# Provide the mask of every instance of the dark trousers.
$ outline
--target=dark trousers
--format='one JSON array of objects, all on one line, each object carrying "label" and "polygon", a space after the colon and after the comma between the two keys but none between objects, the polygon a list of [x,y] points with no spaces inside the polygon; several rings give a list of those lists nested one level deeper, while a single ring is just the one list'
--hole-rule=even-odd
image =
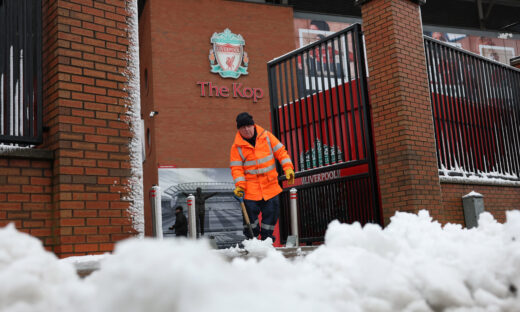
[{"label": "dark trousers", "polygon": [[[256,201],[244,199],[244,203],[248,214],[253,231],[254,238],[260,234],[262,241],[270,237],[274,240],[273,232],[274,228],[279,216],[279,200],[278,195],[266,201],[264,200]],[[252,238],[246,225],[244,219],[244,235],[248,238]],[[259,213],[262,213],[262,221],[259,225],[258,217]]]}]

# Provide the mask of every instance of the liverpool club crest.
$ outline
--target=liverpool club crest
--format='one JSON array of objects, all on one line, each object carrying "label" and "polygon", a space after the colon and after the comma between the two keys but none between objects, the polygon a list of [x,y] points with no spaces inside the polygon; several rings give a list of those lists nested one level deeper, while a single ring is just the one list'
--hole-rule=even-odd
[{"label": "liverpool club crest", "polygon": [[233,78],[237,79],[240,75],[247,75],[248,59],[247,53],[244,50],[245,41],[241,35],[233,34],[229,29],[225,29],[223,33],[214,33],[212,36],[210,41],[213,46],[209,54],[209,59],[212,73],[217,73],[224,78]]}]

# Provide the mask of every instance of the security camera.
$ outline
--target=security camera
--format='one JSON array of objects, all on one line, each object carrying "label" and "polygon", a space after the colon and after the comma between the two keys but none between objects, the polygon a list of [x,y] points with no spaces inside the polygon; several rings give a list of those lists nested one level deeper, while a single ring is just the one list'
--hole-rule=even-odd
[{"label": "security camera", "polygon": [[160,112],[155,111],[151,111],[149,114],[150,119],[151,118],[158,114]]}]

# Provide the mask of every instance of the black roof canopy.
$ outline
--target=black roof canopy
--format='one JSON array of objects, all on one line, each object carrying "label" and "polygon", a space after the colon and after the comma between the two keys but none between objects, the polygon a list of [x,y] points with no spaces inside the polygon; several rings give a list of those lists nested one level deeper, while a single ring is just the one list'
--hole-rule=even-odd
[{"label": "black roof canopy", "polygon": [[[426,0],[425,4],[421,6],[422,19],[423,24],[447,27],[504,32],[520,33],[520,0]],[[361,8],[355,4],[356,0],[292,0],[280,1],[272,0],[272,2],[284,3],[293,6],[295,11],[302,12],[345,16],[361,18]]]},{"label": "black roof canopy", "polygon": [[[421,8],[423,24],[437,26],[513,33],[520,34],[520,0],[420,0],[425,3]],[[242,0],[242,1],[292,6],[296,12],[333,15],[348,17],[361,18],[361,8],[355,4],[356,0]],[[139,8],[139,13],[141,13],[145,2],[150,0],[138,0]],[[241,1],[239,0],[228,0],[231,1]]]}]

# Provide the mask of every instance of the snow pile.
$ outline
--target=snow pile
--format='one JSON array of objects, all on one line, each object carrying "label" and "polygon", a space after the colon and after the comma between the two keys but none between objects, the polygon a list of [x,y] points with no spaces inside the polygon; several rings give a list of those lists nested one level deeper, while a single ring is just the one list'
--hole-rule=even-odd
[{"label": "snow pile", "polygon": [[249,254],[259,257],[237,258],[230,262],[204,240],[168,239],[160,241],[149,239],[131,239],[119,243],[112,255],[104,257],[99,270],[82,280],[75,276],[70,262],[56,260],[54,256],[44,251],[35,239],[16,232],[12,227],[0,229],[0,311],[183,311],[441,311],[518,311],[520,306],[520,211],[508,211],[506,224],[497,223],[488,212],[481,214],[478,228],[463,229],[458,225],[441,225],[433,221],[425,210],[418,214],[398,213],[393,217],[390,225],[383,230],[378,225],[349,225],[332,222],[326,234],[326,243],[305,257],[298,257],[288,260],[265,241],[245,241],[244,246]]},{"label": "snow pile", "polygon": [[[66,263],[59,261],[55,255],[44,250],[40,240],[23,233],[17,231],[12,223],[5,227],[0,229],[0,311],[38,312],[43,311],[71,311],[71,307],[88,300],[88,287],[81,284],[73,267]],[[81,288],[81,292],[76,291]]]}]

